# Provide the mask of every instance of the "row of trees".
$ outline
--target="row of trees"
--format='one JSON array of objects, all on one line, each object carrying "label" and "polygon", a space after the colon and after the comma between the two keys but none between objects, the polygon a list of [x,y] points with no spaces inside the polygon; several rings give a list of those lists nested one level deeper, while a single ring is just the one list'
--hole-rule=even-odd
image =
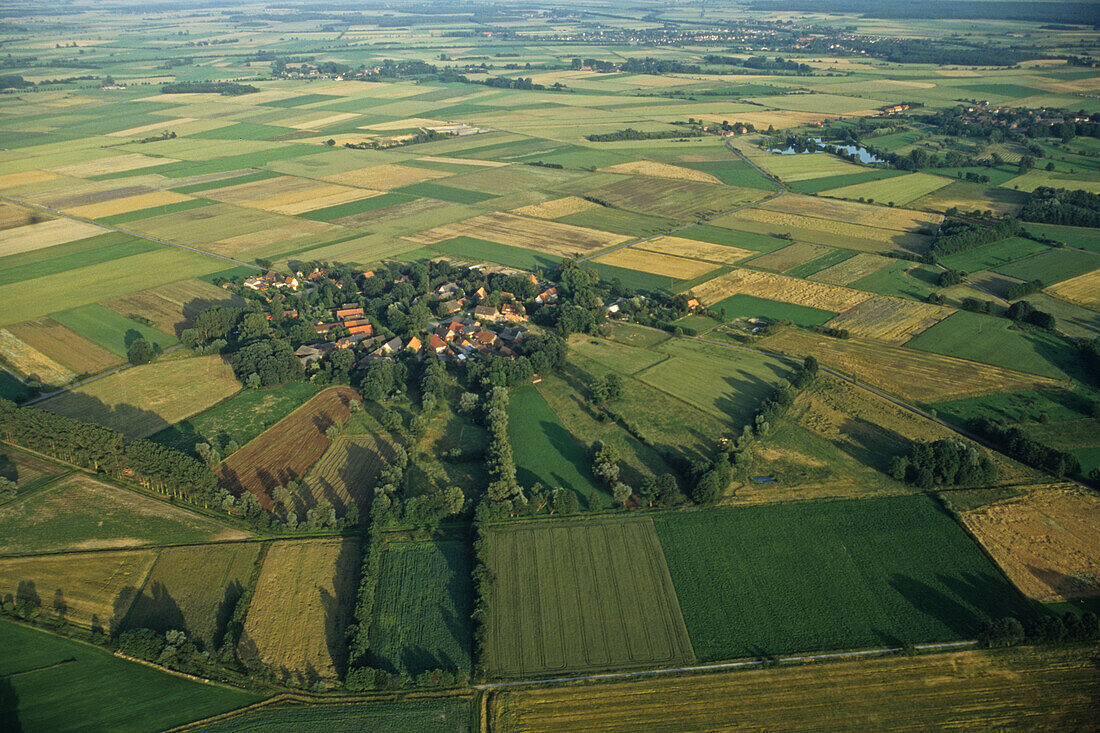
[{"label": "row of trees", "polygon": [[1006,617],[996,620],[984,620],[978,630],[977,637],[980,642],[989,648],[1016,645],[1029,640],[1036,643],[1055,644],[1090,642],[1100,639],[1100,618],[1092,610],[1079,615],[1073,612],[1067,612],[1060,617],[1047,614],[1040,615],[1028,630],[1016,617]]},{"label": "row of trees", "polygon": [[949,438],[928,442],[918,442],[913,444],[908,455],[892,457],[888,471],[895,480],[911,483],[923,489],[929,489],[935,486],[966,486],[988,484],[996,480],[997,468],[987,456],[970,443],[954,438]]},{"label": "row of trees", "polygon": [[595,142],[609,142],[633,140],[643,140],[694,137],[701,137],[705,133],[695,130],[683,130],[640,131],[632,128],[626,128],[609,133],[593,134],[586,135],[587,140]]},{"label": "row of trees", "polygon": [[1082,190],[1071,190],[1041,186],[1033,191],[1019,214],[1020,218],[1026,221],[1087,227],[1100,227],[1100,195]]},{"label": "row of trees", "polygon": [[926,255],[927,262],[934,263],[939,258],[965,251],[1020,234],[1022,230],[1017,220],[1010,218],[980,221],[957,219],[952,218],[945,221],[941,226]]},{"label": "row of trees", "polygon": [[1079,474],[1081,469],[1079,460],[1071,453],[1052,448],[1027,436],[1021,429],[1002,426],[983,416],[968,420],[966,426],[968,430],[997,445],[1002,452],[1023,463],[1061,476]]}]

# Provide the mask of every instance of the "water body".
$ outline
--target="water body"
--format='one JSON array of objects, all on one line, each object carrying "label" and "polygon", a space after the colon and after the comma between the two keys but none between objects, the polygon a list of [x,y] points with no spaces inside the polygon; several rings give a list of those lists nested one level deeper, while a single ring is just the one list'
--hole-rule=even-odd
[{"label": "water body", "polygon": [[[874,163],[885,163],[886,161],[878,157],[865,148],[854,145],[840,145],[835,143],[830,146],[849,155],[855,155],[860,162],[865,164]],[[810,139],[817,144],[815,148],[803,150],[799,150],[791,146],[784,149],[770,149],[769,152],[785,155],[789,155],[809,153],[814,153],[824,151],[827,146],[818,138]]]}]

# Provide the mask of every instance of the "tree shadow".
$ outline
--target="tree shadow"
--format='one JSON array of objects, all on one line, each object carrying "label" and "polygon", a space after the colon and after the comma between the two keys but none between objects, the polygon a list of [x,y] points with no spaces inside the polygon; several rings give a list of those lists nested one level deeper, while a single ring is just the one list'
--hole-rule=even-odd
[{"label": "tree shadow", "polygon": [[4,454],[0,454],[0,477],[13,482],[18,482],[19,476],[19,465],[8,456]]},{"label": "tree shadow", "polygon": [[[169,427],[169,422],[155,412],[127,403],[109,405],[92,395],[75,391],[69,391],[57,398],[57,404],[63,406],[62,414],[88,422],[92,422],[122,432],[128,439],[142,435],[149,435]],[[54,400],[48,400],[41,405],[48,407]]]},{"label": "tree shadow", "polygon": [[134,598],[125,619],[120,625],[126,629],[149,628],[162,634],[172,630],[186,631],[190,638],[194,630],[187,627],[186,621],[181,608],[172,597],[164,583],[155,581]]},{"label": "tree shadow", "polygon": [[229,623],[238,604],[244,593],[244,587],[239,580],[234,580],[226,586],[221,602],[215,614],[215,629],[212,644],[212,649],[220,649],[224,642]]},{"label": "tree shadow", "polygon": [[135,329],[131,328],[124,333],[123,342],[126,348],[129,349],[132,344],[139,339],[143,338],[142,334]]},{"label": "tree shadow", "polygon": [[19,718],[19,697],[11,681],[0,677],[0,730],[10,733],[22,733],[23,728]]}]

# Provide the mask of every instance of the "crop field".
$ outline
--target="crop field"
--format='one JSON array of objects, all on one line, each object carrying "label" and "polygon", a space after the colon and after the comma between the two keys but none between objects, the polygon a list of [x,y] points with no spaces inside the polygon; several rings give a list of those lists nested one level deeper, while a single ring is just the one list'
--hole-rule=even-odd
[{"label": "crop field", "polygon": [[0,449],[0,477],[16,483],[18,491],[22,492],[48,482],[54,477],[68,470],[68,468],[37,457],[37,456],[3,445]]},{"label": "crop field", "polygon": [[952,183],[952,179],[941,176],[924,173],[913,173],[886,179],[860,183],[822,191],[820,195],[846,199],[868,200],[874,202],[895,204],[901,206],[931,193]]},{"label": "crop field", "polygon": [[859,253],[854,256],[809,275],[809,279],[819,282],[835,285],[848,285],[880,270],[893,263],[891,258],[869,253]]},{"label": "crop field", "polygon": [[768,154],[762,153],[753,157],[753,162],[784,181],[793,182],[867,172],[868,168],[850,163],[828,153],[814,153],[794,155]]},{"label": "crop field", "polygon": [[1092,193],[1100,193],[1100,181],[1087,179],[1080,176],[1054,171],[1031,170],[1008,181],[1006,186],[1023,191],[1030,192],[1041,186],[1047,186],[1057,188],[1065,188],[1088,191]]},{"label": "crop field", "polygon": [[640,212],[685,220],[695,220],[709,217],[760,199],[766,194],[758,189],[741,188],[665,178],[649,177],[631,177],[587,192],[587,194],[618,207]]},{"label": "crop field", "polygon": [[728,671],[688,677],[662,677],[581,687],[515,689],[494,693],[490,710],[491,729],[503,733],[563,733],[580,727],[612,733],[630,733],[642,729],[659,733],[677,733],[684,730],[772,730],[812,732],[830,728],[872,733],[883,730],[987,730],[1025,721],[1068,731],[1090,726],[1100,685],[1094,672],[1092,651],[1084,648],[1056,649],[1028,647],[998,650],[980,650],[913,656],[894,656],[780,668]]},{"label": "crop field", "polygon": [[0,506],[0,554],[57,552],[131,547],[148,545],[240,539],[247,537],[247,533],[229,528],[212,520],[162,501],[96,481],[79,472]]},{"label": "crop field", "polygon": [[788,320],[797,325],[804,326],[822,325],[835,316],[834,312],[769,300],[748,295],[733,295],[711,305],[711,309],[724,315],[727,320],[743,318],[762,318],[769,321]]},{"label": "crop field", "polygon": [[593,262],[669,277],[680,280],[694,279],[716,269],[716,264],[688,258],[631,248],[620,249],[597,258]]},{"label": "crop field", "polygon": [[510,212],[518,215],[544,219],[556,219],[594,209],[600,209],[599,205],[577,196],[568,196],[514,209]]},{"label": "crop field", "polygon": [[1033,223],[1029,222],[1025,225],[1027,230],[1058,241],[1070,246],[1095,252],[1100,253],[1100,232],[1089,228]]},{"label": "crop field", "polygon": [[158,286],[152,289],[104,302],[108,307],[123,315],[136,314],[152,320],[158,329],[175,336],[191,325],[191,320],[202,311],[215,306],[244,307],[245,299],[224,289],[198,279],[189,279]]},{"label": "crop field", "polygon": [[269,706],[203,726],[199,730],[203,733],[299,733],[303,731],[324,731],[328,733],[359,733],[363,731],[386,731],[390,733],[470,733],[471,707],[468,698],[442,698],[404,699],[399,702],[350,703],[335,702],[330,704]]},{"label": "crop field", "polygon": [[38,600],[45,614],[63,618],[77,626],[113,632],[123,620],[156,559],[156,551],[140,550],[0,559],[0,597],[12,596],[17,600]]},{"label": "crop field", "polygon": [[203,193],[204,197],[240,206],[265,210],[283,214],[297,214],[338,205],[377,195],[378,191],[344,186],[291,176],[284,176],[225,187]]},{"label": "crop field", "polygon": [[1056,380],[1007,368],[974,362],[930,352],[898,347],[855,339],[841,340],[793,329],[788,329],[764,340],[761,345],[767,349],[800,356],[812,354],[824,364],[880,388],[921,404],[945,401],[986,393],[1056,385]]},{"label": "crop field", "polygon": [[5,650],[0,672],[5,688],[4,722],[16,722],[17,727],[8,729],[33,733],[38,731],[125,730],[137,733],[154,733],[225,712],[260,701],[258,695],[218,685],[203,684],[116,657],[108,650],[54,636],[35,629],[0,620],[0,644]]},{"label": "crop field", "polygon": [[786,274],[794,277],[807,278],[821,271],[856,257],[857,253],[848,250],[832,249],[827,249],[826,253],[787,270]]},{"label": "crop field", "polygon": [[930,239],[924,235],[879,227],[854,224],[847,222],[763,209],[747,209],[713,220],[715,225],[766,235],[788,234],[796,240],[836,247],[868,252],[906,251],[913,253],[922,253],[927,247]]},{"label": "crop field", "polygon": [[298,516],[304,517],[307,510],[323,500],[331,503],[341,517],[353,503],[361,510],[365,510],[380,471],[395,455],[393,443],[380,434],[341,436],[332,444],[318,462],[310,469],[302,486],[295,495]]},{"label": "crop field", "polygon": [[627,210],[602,206],[561,217],[560,222],[634,237],[651,236],[659,234],[679,226],[682,222],[671,218],[648,215]]},{"label": "crop field", "polygon": [[227,624],[250,579],[263,545],[254,543],[226,543],[201,546],[166,548],[160,551],[123,624],[127,628],[151,628],[160,632],[176,629],[185,631],[192,640],[199,641],[206,650],[212,651],[220,647]]},{"label": "crop field", "polygon": [[653,523],[648,518],[576,522],[543,522],[492,529],[489,539],[489,565],[494,575],[487,658],[490,671],[497,676],[547,676],[591,670],[691,664],[695,660]]},{"label": "crop field", "polygon": [[84,336],[109,351],[123,358],[127,355],[130,344],[137,338],[143,338],[151,344],[158,344],[164,349],[177,343],[175,338],[139,322],[121,315],[112,310],[97,304],[92,304],[54,313],[51,317],[66,327]]},{"label": "crop field", "polygon": [[994,268],[996,272],[1027,281],[1037,278],[1049,286],[1062,281],[1100,270],[1100,254],[1063,248],[1054,248],[1026,258]]},{"label": "crop field", "polygon": [[267,389],[251,389],[239,391],[230,398],[191,418],[177,423],[149,437],[155,442],[173,447],[184,452],[193,452],[196,443],[215,441],[222,445],[232,440],[243,446],[280,420],[319,391],[319,387],[310,383],[289,382],[281,386]]},{"label": "crop field", "polygon": [[67,384],[76,376],[75,372],[50,358],[20,339],[7,329],[0,329],[0,357],[7,366],[26,379],[36,379],[45,385],[60,386]]},{"label": "crop field", "polygon": [[1052,287],[1048,287],[1045,292],[1069,302],[1095,310],[1100,310],[1100,268],[1087,273],[1065,280]]},{"label": "crop field", "polygon": [[170,191],[156,191],[148,193],[142,193],[90,204],[68,208],[64,212],[74,216],[92,219],[102,219],[139,210],[162,207],[174,204],[193,201],[192,197]]},{"label": "crop field", "polygon": [[1044,602],[1054,602],[1100,595],[1100,502],[1095,495],[1071,484],[1034,488],[1022,497],[978,508],[962,514],[963,521],[1018,588],[1028,596]]},{"label": "crop field", "polygon": [[395,673],[417,675],[426,670],[444,669],[454,672],[471,673],[472,633],[468,622],[473,608],[471,577],[471,548],[460,542],[393,543],[383,552],[381,576],[376,589],[370,633],[370,665]]},{"label": "crop field", "polygon": [[49,318],[41,318],[12,326],[8,329],[17,339],[77,374],[94,374],[122,362],[119,357]]},{"label": "crop field", "polygon": [[311,684],[321,681],[334,681],[342,672],[346,653],[345,628],[350,619],[356,588],[360,557],[357,540],[322,540],[273,542],[268,549],[246,618],[237,652],[245,659],[256,659],[275,670],[280,680]]},{"label": "crop field", "polygon": [[347,171],[326,176],[325,180],[339,184],[377,190],[389,190],[440,178],[447,177],[448,173],[431,169],[393,164],[381,164]]},{"label": "crop field", "polygon": [[646,160],[641,160],[617,164],[597,169],[603,172],[642,175],[656,177],[719,184],[723,183],[713,175],[700,170],[664,163]]},{"label": "crop field", "polygon": [[946,419],[961,424],[974,417],[987,417],[992,420],[1008,423],[1038,423],[1046,413],[1048,420],[1056,422],[1081,419],[1090,414],[1091,405],[1084,396],[1076,393],[1057,390],[1026,390],[988,395],[978,398],[939,403],[933,405],[939,414]]},{"label": "crop field", "polygon": [[530,219],[505,213],[492,213],[457,222],[405,237],[411,241],[430,245],[460,236],[466,236],[562,256],[571,256],[578,253],[585,254],[612,245],[627,241],[629,237],[546,220]]},{"label": "crop field", "polygon": [[956,312],[947,307],[883,296],[877,296],[859,304],[830,321],[828,325],[834,328],[848,330],[852,336],[876,339],[899,346]]},{"label": "crop field", "polygon": [[781,272],[816,259],[832,251],[829,247],[806,243],[796,243],[755,258],[746,264],[756,268]]},{"label": "crop field", "polygon": [[108,231],[93,224],[67,219],[54,219],[47,221],[5,230],[4,240],[0,247],[0,256],[6,256],[38,250],[106,233]]},{"label": "crop field", "polygon": [[693,292],[700,301],[709,306],[732,295],[741,294],[835,312],[843,312],[874,296],[870,294],[852,289],[814,282],[773,274],[739,268],[694,287]]},{"label": "crop field", "polygon": [[942,216],[926,212],[845,201],[840,201],[811,196],[789,195],[761,203],[758,209],[863,226],[906,232],[913,232],[925,227],[938,225],[942,220]]},{"label": "crop field", "polygon": [[349,403],[359,400],[358,393],[349,388],[334,387],[319,393],[303,405],[224,460],[215,471],[222,486],[237,494],[246,490],[255,494],[266,510],[272,507],[271,491],[277,486],[285,486],[290,480],[300,478],[328,449],[330,441],[325,432],[329,426],[346,421],[350,414]]},{"label": "crop field", "polygon": [[205,409],[236,393],[241,387],[231,368],[219,354],[167,361],[129,368],[86,384],[40,403],[41,409],[113,428],[129,438],[146,437]]},{"label": "crop field", "polygon": [[641,250],[675,256],[707,261],[719,264],[732,264],[756,253],[750,250],[675,236],[664,236],[641,242],[630,247],[634,250]]},{"label": "crop field", "polygon": [[970,272],[996,267],[1021,258],[1040,253],[1048,249],[1048,246],[1030,239],[1019,237],[1012,237],[990,244],[981,246],[968,251],[942,258],[938,261],[952,269]]},{"label": "crop field", "polygon": [[1007,615],[1029,620],[1035,613],[955,521],[931,498],[919,495],[850,501],[806,502],[663,515],[654,520],[697,656],[702,661],[813,650],[868,647],[972,638],[982,619]]}]

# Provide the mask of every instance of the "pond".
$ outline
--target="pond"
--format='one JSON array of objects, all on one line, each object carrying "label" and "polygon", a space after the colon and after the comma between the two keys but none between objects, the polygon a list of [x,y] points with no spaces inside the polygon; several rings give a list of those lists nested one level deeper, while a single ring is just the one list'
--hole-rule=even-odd
[{"label": "pond", "polygon": [[793,146],[789,146],[784,149],[770,149],[769,152],[785,155],[820,152],[830,148],[850,156],[854,155],[859,162],[864,164],[877,163],[886,163],[884,159],[878,157],[865,148],[855,145],[823,144],[820,138],[811,138],[812,142],[816,143],[816,147],[811,149],[798,149]]}]

